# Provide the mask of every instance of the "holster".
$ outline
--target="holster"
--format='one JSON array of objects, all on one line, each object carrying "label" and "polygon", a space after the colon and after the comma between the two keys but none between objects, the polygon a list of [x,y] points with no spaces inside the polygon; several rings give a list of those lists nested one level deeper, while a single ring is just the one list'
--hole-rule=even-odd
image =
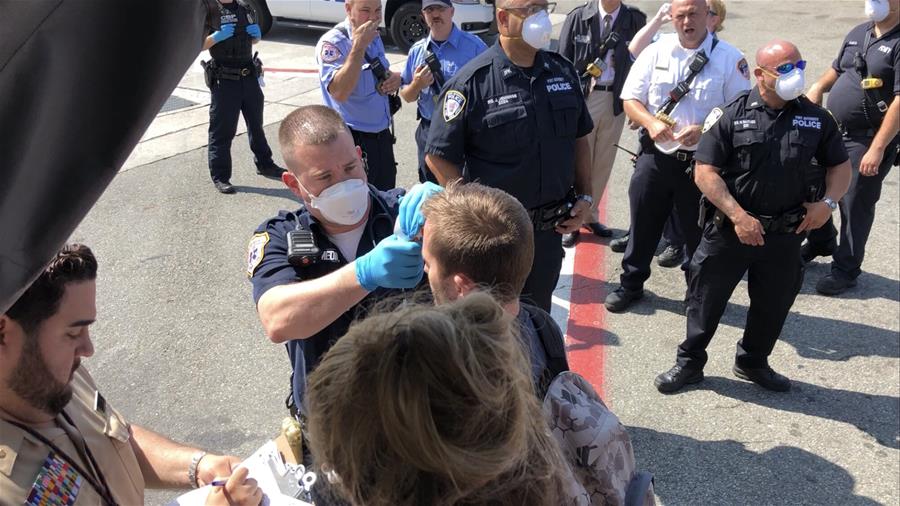
[{"label": "holster", "polygon": [[252,61],[255,72],[257,78],[264,76],[263,62],[257,57],[258,53],[253,55],[255,56]]},{"label": "holster", "polygon": [[698,225],[702,231],[708,220],[713,218],[713,216],[718,209],[707,199],[705,195],[701,195],[699,202]]},{"label": "holster", "polygon": [[528,213],[531,220],[536,231],[542,231],[554,229],[569,218],[569,213],[577,201],[577,196],[573,188],[571,188],[564,199],[542,206],[529,210]]},{"label": "holster", "polygon": [[806,202],[818,202],[824,197],[826,188],[826,175],[827,169],[819,164],[812,162],[806,168],[804,172],[804,181],[806,192]]},{"label": "holster", "polygon": [[390,94],[388,96],[390,113],[392,116],[400,110],[402,106],[402,101],[398,94]]},{"label": "holster", "polygon": [[204,81],[206,85],[209,89],[213,88],[216,82],[216,65],[213,60],[207,61],[201,60],[200,64],[203,69],[204,75]]}]

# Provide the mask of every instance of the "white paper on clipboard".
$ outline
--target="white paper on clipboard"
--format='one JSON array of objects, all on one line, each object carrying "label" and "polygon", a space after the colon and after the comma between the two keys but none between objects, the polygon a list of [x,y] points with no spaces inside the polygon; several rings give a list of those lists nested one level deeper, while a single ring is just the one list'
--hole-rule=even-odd
[{"label": "white paper on clipboard", "polygon": [[[282,462],[281,457],[277,449],[275,442],[270,440],[244,461],[238,467],[246,467],[249,471],[248,476],[255,479],[265,496],[261,506],[314,506],[314,505],[286,495],[282,493],[269,465],[270,461]],[[212,487],[205,486],[179,496],[166,506],[203,506]]]}]

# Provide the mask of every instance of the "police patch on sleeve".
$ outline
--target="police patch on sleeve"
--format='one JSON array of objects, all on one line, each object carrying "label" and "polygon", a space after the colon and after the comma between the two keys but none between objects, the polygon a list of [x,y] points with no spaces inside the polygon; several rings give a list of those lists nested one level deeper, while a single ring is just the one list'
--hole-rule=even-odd
[{"label": "police patch on sleeve", "polygon": [[323,63],[331,63],[338,60],[342,55],[340,49],[335,45],[330,42],[325,41],[327,42],[323,42],[320,53],[320,57]]},{"label": "police patch on sleeve", "polygon": [[456,90],[451,90],[446,93],[444,100],[443,115],[445,121],[449,122],[456,118],[462,111],[466,102],[466,97],[460,92]]},{"label": "police patch on sleeve", "polygon": [[247,269],[248,278],[254,275],[256,269],[260,264],[264,258],[265,248],[269,241],[269,236],[267,232],[255,234],[251,239],[248,246]]},{"label": "police patch on sleeve", "polygon": [[737,65],[738,70],[744,78],[749,80],[749,66],[747,60],[744,58],[742,58]]},{"label": "police patch on sleeve", "polygon": [[723,114],[723,110],[717,106],[716,108],[712,109],[706,118],[702,129],[702,133],[707,132],[710,128],[716,124]]}]

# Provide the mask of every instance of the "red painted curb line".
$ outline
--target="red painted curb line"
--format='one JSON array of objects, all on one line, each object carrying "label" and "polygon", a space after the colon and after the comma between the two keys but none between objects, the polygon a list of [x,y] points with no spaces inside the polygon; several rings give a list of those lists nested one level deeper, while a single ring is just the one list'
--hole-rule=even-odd
[{"label": "red painted curb line", "polygon": [[[566,345],[569,364],[571,369],[580,374],[592,384],[600,396],[605,400],[604,381],[605,348],[604,337],[606,309],[603,304],[605,297],[605,248],[593,234],[582,233],[576,246],[574,262],[569,314],[566,331]],[[601,223],[606,223],[606,197],[598,205],[599,219]]]}]

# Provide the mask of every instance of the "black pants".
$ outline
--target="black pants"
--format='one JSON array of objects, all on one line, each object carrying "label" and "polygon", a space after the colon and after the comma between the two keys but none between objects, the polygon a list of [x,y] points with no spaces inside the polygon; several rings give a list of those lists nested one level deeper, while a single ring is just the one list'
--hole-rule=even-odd
[{"label": "black pants", "polygon": [[419,177],[420,182],[430,181],[437,184],[437,179],[428,167],[425,161],[425,150],[430,126],[430,122],[422,117],[415,132],[415,139],[417,146],[417,154]]},{"label": "black pants", "polygon": [[630,237],[622,262],[623,272],[620,278],[622,287],[631,290],[640,290],[650,274],[650,263],[658,245],[664,225],[673,211],[678,220],[683,237],[686,254],[685,267],[700,239],[700,230],[697,224],[700,192],[686,172],[690,162],[683,162],[645,146],[637,161],[630,183],[629,192],[631,222]]},{"label": "black pants", "polygon": [[257,167],[264,167],[272,164],[272,152],[267,142],[263,128],[263,111],[264,97],[256,77],[252,73],[238,80],[219,79],[211,90],[211,96],[208,151],[208,160],[211,177],[215,181],[229,181],[232,175],[231,144],[236,132],[239,115],[243,114],[247,130],[250,147],[254,155],[254,160]]},{"label": "black pants", "polygon": [[534,232],[534,244],[535,250],[532,268],[522,291],[522,300],[537,306],[549,313],[552,307],[552,295],[558,281],[564,253],[562,245],[562,237],[554,229]]},{"label": "black pants", "polygon": [[737,344],[735,363],[743,367],[756,368],[767,365],[767,360],[780,334],[787,315],[802,285],[804,268],[800,255],[800,246],[804,236],[791,233],[768,233],[764,236],[765,244],[761,246],[741,245],[730,224],[720,230],[710,220],[704,229],[702,239],[689,264],[689,295],[686,315],[688,336],[678,348],[677,364],[694,369],[702,369],[708,360],[706,348],[713,337],[726,306],[738,282],[747,273],[750,302],[743,337]]},{"label": "black pants", "polygon": [[675,213],[673,207],[673,211],[669,216],[663,230],[663,237],[667,245],[675,247],[683,248],[684,242],[678,217]]},{"label": "black pants", "polygon": [[368,182],[380,190],[385,191],[395,188],[397,167],[394,156],[393,147],[393,137],[389,128],[376,133],[363,132],[351,129],[355,144],[360,147],[367,162],[367,174]]},{"label": "black pants", "polygon": [[[875,206],[880,198],[883,181],[890,171],[895,156],[896,140],[887,147],[877,175],[871,176],[860,176],[859,165],[873,139],[865,137],[845,137],[844,141],[852,166],[852,180],[848,193],[840,200],[840,212],[841,218],[840,241],[832,256],[833,260],[831,267],[832,275],[844,279],[856,279],[861,273],[861,266],[864,258],[865,248],[875,217]],[[825,225],[809,234],[809,242],[828,248],[835,243],[838,233],[832,220],[830,219]]]}]

